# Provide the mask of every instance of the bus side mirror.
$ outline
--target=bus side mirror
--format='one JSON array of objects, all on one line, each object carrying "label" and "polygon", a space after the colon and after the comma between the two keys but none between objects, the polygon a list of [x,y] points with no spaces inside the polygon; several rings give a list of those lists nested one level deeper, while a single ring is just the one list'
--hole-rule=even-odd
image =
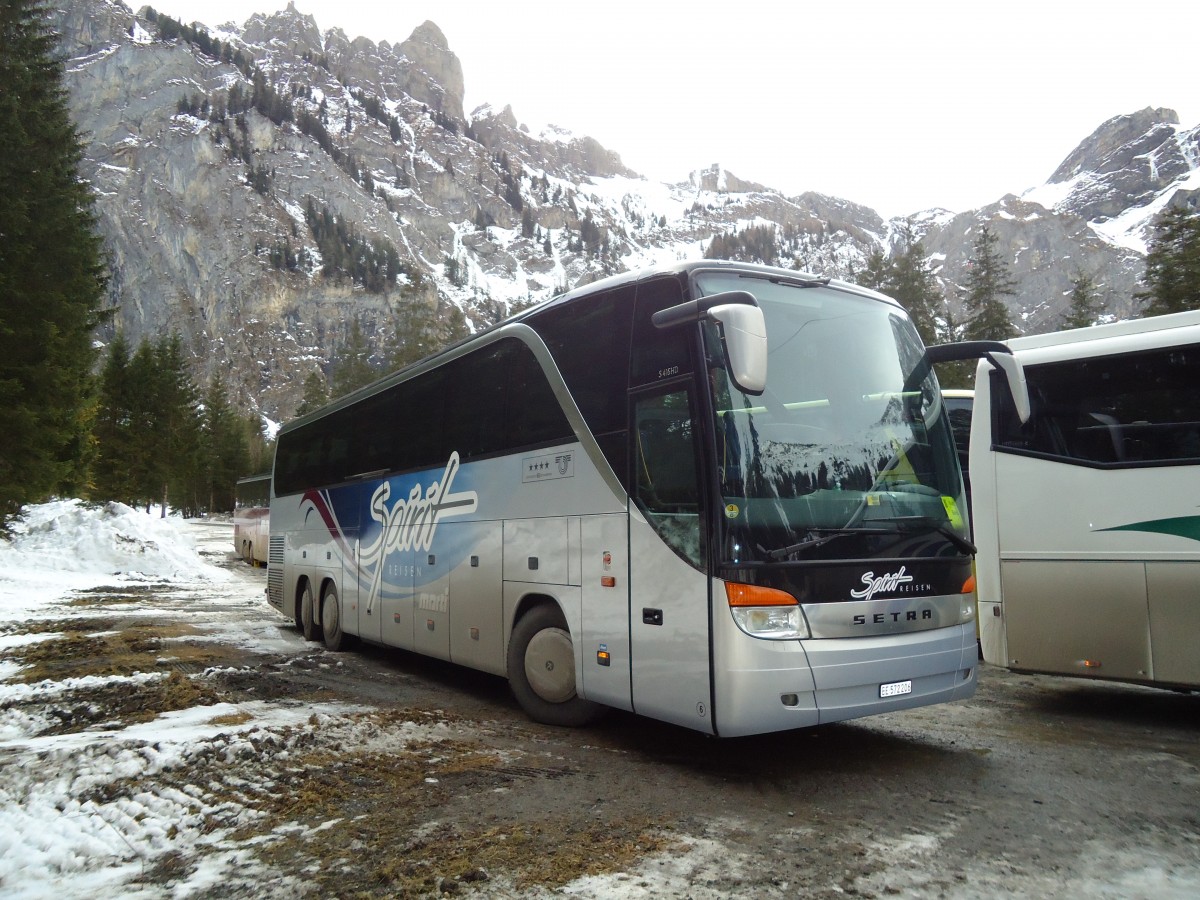
[{"label": "bus side mirror", "polygon": [[1011,352],[1004,353],[987,353],[986,358],[993,366],[1001,371],[1004,376],[1014,403],[1015,410],[1021,423],[1025,424],[1029,419],[1031,414],[1031,406],[1027,383],[1023,367]]},{"label": "bus side mirror", "polygon": [[720,330],[729,374],[736,387],[744,393],[752,395],[761,395],[765,389],[767,372],[767,337],[764,317],[760,307],[737,304],[727,304],[710,308],[707,312],[707,317],[716,323]]},{"label": "bus side mirror", "polygon": [[957,343],[936,345],[926,348],[926,360],[929,365],[944,362],[984,358],[1004,375],[1017,414],[1022,424],[1029,420],[1031,413],[1030,397],[1023,367],[1006,344],[996,341],[967,341]]},{"label": "bus side mirror", "polygon": [[765,318],[753,295],[745,291],[730,291],[707,296],[656,312],[650,317],[654,327],[667,329],[701,321],[706,319],[715,323],[720,331],[726,366],[733,384],[745,394],[760,395],[765,390],[767,371],[767,343]]}]

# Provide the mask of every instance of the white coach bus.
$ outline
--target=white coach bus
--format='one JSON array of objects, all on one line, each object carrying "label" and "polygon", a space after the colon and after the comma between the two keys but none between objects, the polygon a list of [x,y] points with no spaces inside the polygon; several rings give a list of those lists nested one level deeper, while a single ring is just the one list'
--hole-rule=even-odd
[{"label": "white coach bus", "polygon": [[270,527],[269,508],[271,473],[241,477],[235,485],[234,534],[233,540],[236,552],[243,561],[252,566],[266,565]]},{"label": "white coach bus", "polygon": [[1200,687],[1200,312],[1190,312],[1012,340],[1009,344],[1025,369],[1033,414],[1023,426],[1012,413],[1012,403],[986,370],[977,372],[971,439],[971,462],[978,561],[981,641],[985,660],[1014,670],[1086,677],[1185,689]]},{"label": "white coach bus", "polygon": [[274,464],[268,597],[274,607],[335,651],[354,639],[400,647],[507,677],[527,714],[547,724],[583,724],[604,707],[616,707],[716,735],[735,736],[801,727],[970,696],[976,684],[975,599],[961,475],[931,362],[991,353],[998,366],[1013,364],[1002,345],[924,348],[904,309],[880,294],[792,271],[707,261],[611,278],[563,295],[283,427]]}]

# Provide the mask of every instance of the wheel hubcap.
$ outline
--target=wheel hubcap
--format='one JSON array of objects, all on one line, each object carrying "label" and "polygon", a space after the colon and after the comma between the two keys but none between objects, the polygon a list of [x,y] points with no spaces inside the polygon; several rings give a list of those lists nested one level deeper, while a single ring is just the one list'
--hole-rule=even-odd
[{"label": "wheel hubcap", "polygon": [[525,673],[531,687],[538,696],[550,703],[561,703],[571,699],[575,694],[575,679],[573,650],[569,634],[561,629],[554,628],[541,630],[531,640],[525,653]]}]

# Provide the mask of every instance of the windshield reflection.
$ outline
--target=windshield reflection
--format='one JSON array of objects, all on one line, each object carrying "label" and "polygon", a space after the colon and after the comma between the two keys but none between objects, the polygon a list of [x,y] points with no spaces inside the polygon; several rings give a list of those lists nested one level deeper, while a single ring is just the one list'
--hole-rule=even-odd
[{"label": "windshield reflection", "polygon": [[765,312],[768,336],[768,386],[761,397],[744,395],[731,382],[723,366],[715,328],[708,328],[709,382],[716,419],[717,462],[724,508],[724,558],[730,562],[970,554],[958,466],[933,374],[906,389],[906,381],[924,355],[920,339],[907,317],[890,305],[833,288],[802,287],[720,273],[705,273],[697,279],[705,294],[731,289],[752,290]]}]

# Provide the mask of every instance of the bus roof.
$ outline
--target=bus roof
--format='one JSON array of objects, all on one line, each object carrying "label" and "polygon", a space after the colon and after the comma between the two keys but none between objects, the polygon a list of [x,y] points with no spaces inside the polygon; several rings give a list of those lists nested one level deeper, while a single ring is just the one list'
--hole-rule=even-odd
[{"label": "bus roof", "polygon": [[1028,350],[1135,335],[1176,328],[1200,325],[1200,311],[1188,311],[1140,319],[1133,319],[1107,324],[1043,334],[1013,338],[1006,342],[1013,351]]},{"label": "bus roof", "polygon": [[753,263],[716,259],[703,259],[677,262],[626,272],[580,286],[551,298],[513,317],[510,321],[520,321],[550,307],[604,290],[608,290],[664,276],[688,276],[697,271],[727,270],[776,280],[807,284],[821,284],[829,287],[897,305],[893,298],[856,284],[801,271]]},{"label": "bus roof", "polygon": [[431,368],[431,362],[473,343],[503,327],[535,317],[543,311],[596,293],[661,277],[689,277],[695,271],[727,270],[778,281],[822,286],[876,300],[901,308],[899,303],[891,297],[852,283],[803,272],[758,264],[727,260],[704,259],[671,263],[622,273],[582,285],[548,299],[490,327],[460,340],[423,359],[414,362],[344,396],[335,399],[319,409],[284,424],[279,432],[287,432],[378,393],[394,384],[404,381],[414,372]]}]

